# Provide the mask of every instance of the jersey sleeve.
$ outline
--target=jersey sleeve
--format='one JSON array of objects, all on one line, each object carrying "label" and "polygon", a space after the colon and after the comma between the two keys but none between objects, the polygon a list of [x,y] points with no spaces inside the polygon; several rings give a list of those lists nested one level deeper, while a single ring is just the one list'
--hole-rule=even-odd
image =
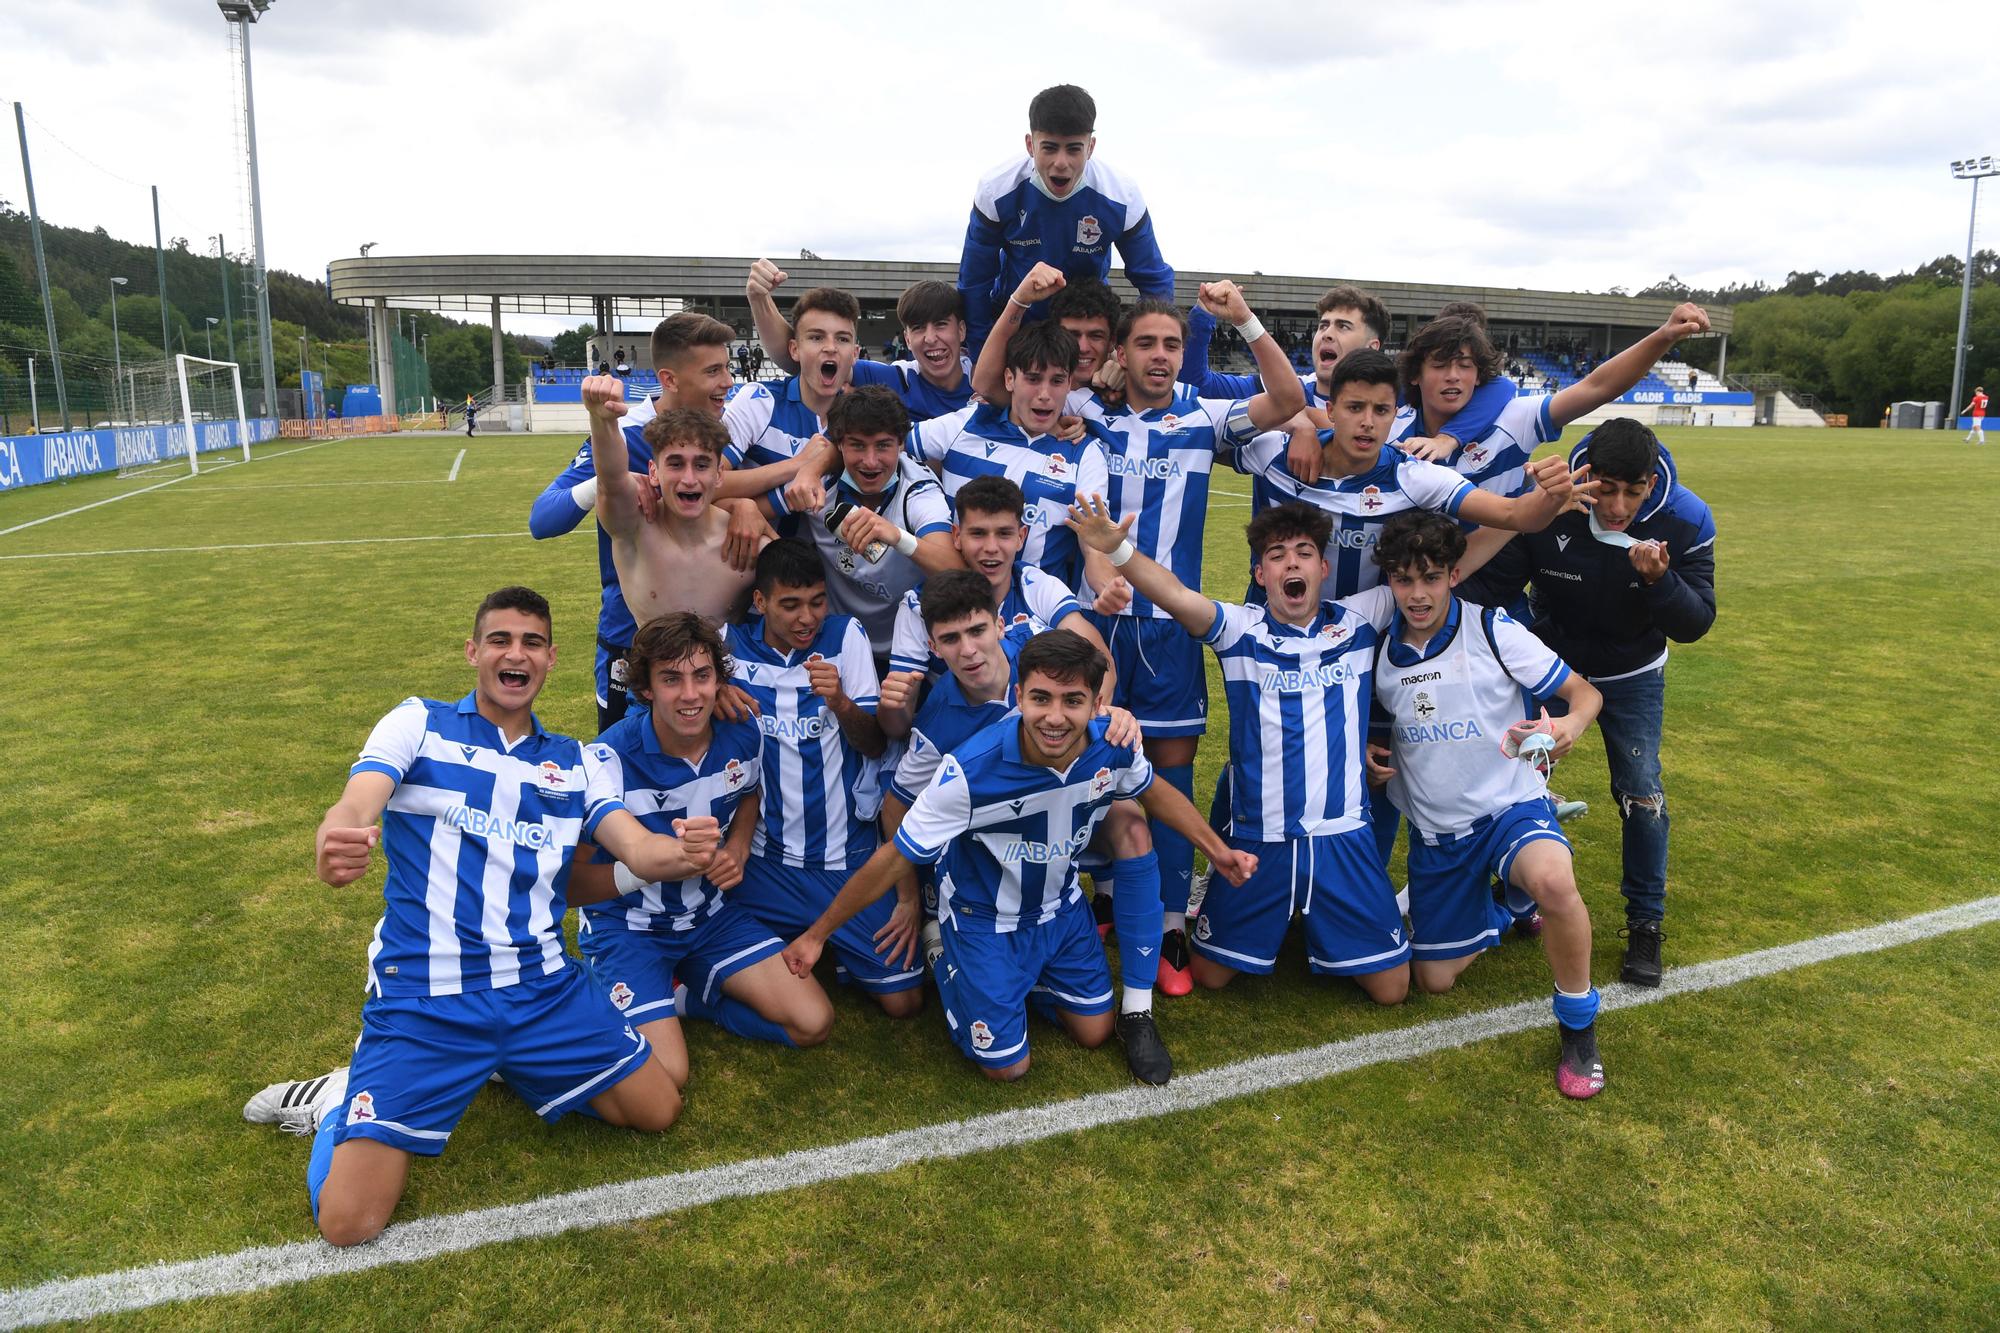
[{"label": "jersey sleeve", "polygon": [[594,742],[581,746],[586,796],[586,810],[582,833],[585,838],[592,837],[601,821],[612,812],[627,810],[623,800],[622,764],[610,747]]},{"label": "jersey sleeve", "polygon": [[898,372],[893,365],[872,360],[865,357],[858,357],[852,368],[850,380],[851,387],[884,386],[896,389],[900,387]]},{"label": "jersey sleeve", "polygon": [[903,802],[910,804],[928,787],[943,761],[944,754],[920,727],[914,727],[905,750],[889,782],[890,790]]},{"label": "jersey sleeve", "polygon": [[1078,456],[1076,490],[1077,496],[1094,495],[1108,497],[1110,493],[1107,455],[1101,441],[1092,437],[1087,438]]},{"label": "jersey sleeve", "polygon": [[927,636],[923,627],[919,590],[913,589],[905,593],[897,609],[892,631],[889,665],[891,671],[928,671],[930,659]]},{"label": "jersey sleeve", "polygon": [[1226,374],[1212,369],[1209,364],[1209,349],[1217,323],[1216,318],[1197,304],[1188,314],[1189,331],[1184,346],[1184,359],[1179,379],[1203,396],[1221,398],[1245,397],[1261,390],[1261,381],[1257,375]]},{"label": "jersey sleeve", "polygon": [[1514,680],[1541,702],[1553,696],[1570,676],[1570,669],[1546,644],[1502,610],[1491,610],[1493,642],[1502,666]]},{"label": "jersey sleeve", "polygon": [[942,759],[930,784],[916,797],[893,839],[897,851],[915,864],[936,864],[952,841],[969,831],[972,810],[969,783],[957,759],[948,755]]},{"label": "jersey sleeve", "polygon": [[366,772],[381,772],[399,784],[421,751],[424,737],[429,728],[429,712],[423,700],[413,697],[405,700],[379,721],[371,732],[350,772],[350,777]]},{"label": "jersey sleeve", "polygon": [[1051,628],[1058,626],[1071,613],[1081,613],[1083,609],[1066,583],[1056,576],[1033,568],[1023,568],[1021,576],[1022,595],[1032,615]]},{"label": "jersey sleeve", "polygon": [[771,392],[760,384],[745,386],[730,397],[724,408],[722,419],[738,456],[731,459],[732,465],[740,465],[740,460],[769,428],[775,408],[775,400]]},{"label": "jersey sleeve", "polygon": [[1264,433],[1251,422],[1248,397],[1204,397],[1197,398],[1199,406],[1210,424],[1214,434],[1217,456],[1226,458],[1236,449]]},{"label": "jersey sleeve", "polygon": [[1387,628],[1394,616],[1395,606],[1393,594],[1385,583],[1339,601],[1335,604],[1371,624],[1378,632]]},{"label": "jersey sleeve", "polygon": [[1208,631],[1200,636],[1205,643],[1219,652],[1228,649],[1244,636],[1255,614],[1246,606],[1216,601],[1214,605],[1215,617]]},{"label": "jersey sleeve", "polygon": [[1398,485],[1420,508],[1456,517],[1464,500],[1476,487],[1452,469],[1425,460],[1410,458],[1399,464],[1397,471]]},{"label": "jersey sleeve", "polygon": [[855,703],[873,712],[878,702],[880,685],[868,636],[860,621],[851,618],[846,625],[837,663],[843,689]]},{"label": "jersey sleeve", "polygon": [[1477,388],[1464,407],[1441,431],[1465,444],[1483,438],[1498,422],[1503,411],[1517,396],[1518,388],[1510,377],[1501,375]]},{"label": "jersey sleeve", "polygon": [[906,452],[920,463],[935,466],[942,463],[953,444],[961,434],[974,408],[967,408],[955,413],[914,424],[906,438]]},{"label": "jersey sleeve", "polygon": [[1153,785],[1155,769],[1141,749],[1132,753],[1131,762],[1117,771],[1114,780],[1114,794],[1121,799],[1137,798]]},{"label": "jersey sleeve", "polygon": [[1238,472],[1247,476],[1265,476],[1272,472],[1285,457],[1289,446],[1289,434],[1281,431],[1266,431],[1241,441],[1226,441],[1218,434],[1219,456]]},{"label": "jersey sleeve", "polygon": [[907,479],[903,508],[907,529],[920,539],[938,532],[949,533],[952,529],[952,514],[941,485],[932,477]]},{"label": "jersey sleeve", "polygon": [[993,289],[1002,270],[1004,237],[997,213],[983,211],[982,204],[989,208],[982,191],[971,210],[963,243],[957,285],[961,294],[967,325],[966,348],[975,354],[983,344],[997,317],[998,309]]},{"label": "jersey sleeve", "polygon": [[1171,301],[1174,295],[1174,271],[1164,258],[1156,239],[1150,214],[1137,190],[1133,189],[1127,207],[1127,219],[1133,219],[1116,241],[1116,247],[1124,263],[1125,276],[1139,291],[1141,295]]},{"label": "jersey sleeve", "polygon": [[[596,478],[590,445],[587,439],[570,464],[555,477],[530,506],[529,530],[532,537],[539,540],[563,535],[573,530],[594,507]],[[583,503],[577,488],[590,485],[591,503]]]}]

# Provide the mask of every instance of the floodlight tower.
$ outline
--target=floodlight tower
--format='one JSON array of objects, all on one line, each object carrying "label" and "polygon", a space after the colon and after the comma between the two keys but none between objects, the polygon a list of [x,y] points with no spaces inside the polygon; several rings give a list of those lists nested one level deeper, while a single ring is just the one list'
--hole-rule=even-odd
[{"label": "floodlight tower", "polygon": [[229,26],[232,50],[238,68],[242,107],[240,128],[244,137],[250,207],[254,241],[253,276],[261,362],[264,413],[276,413],[276,389],[269,302],[265,243],[261,207],[252,85],[250,28],[270,6],[274,0],[217,0],[218,7]]},{"label": "floodlight tower", "polygon": [[1954,375],[1946,429],[1956,429],[1967,346],[1969,304],[1972,286],[1978,198],[1980,179],[2000,174],[1992,155],[1951,162],[1950,166],[1954,177],[1973,181],[1973,191],[1957,334],[1955,342]]}]

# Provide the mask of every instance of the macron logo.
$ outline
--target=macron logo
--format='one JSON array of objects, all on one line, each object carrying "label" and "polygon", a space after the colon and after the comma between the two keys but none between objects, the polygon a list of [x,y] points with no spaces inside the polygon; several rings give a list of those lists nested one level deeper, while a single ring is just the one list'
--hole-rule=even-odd
[{"label": "macron logo", "polygon": [[1571,538],[1566,534],[1558,534],[1556,540],[1559,551],[1566,552],[1567,546]]}]

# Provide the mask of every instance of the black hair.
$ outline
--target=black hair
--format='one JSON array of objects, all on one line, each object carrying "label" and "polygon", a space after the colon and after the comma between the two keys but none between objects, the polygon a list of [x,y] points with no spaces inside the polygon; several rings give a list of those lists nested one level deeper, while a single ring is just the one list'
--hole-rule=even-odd
[{"label": "black hair", "polygon": [[922,280],[906,288],[897,301],[896,314],[899,323],[904,329],[919,328],[937,321],[956,317],[962,319],[964,315],[963,297],[954,285],[937,280]]},{"label": "black hair", "polygon": [[900,440],[909,430],[910,422],[907,410],[899,397],[885,385],[870,385],[848,390],[835,398],[826,415],[826,434],[835,444],[849,436],[892,434]]},{"label": "black hair", "polygon": [[858,300],[848,291],[831,287],[815,287],[801,293],[794,303],[790,313],[789,323],[795,331],[804,314],[820,310],[829,313],[852,324],[857,324],[861,314]]},{"label": "black hair", "polygon": [[1082,88],[1075,85],[1063,84],[1047,88],[1036,94],[1029,104],[1028,115],[1030,132],[1044,131],[1063,136],[1089,135],[1094,133],[1096,109],[1094,99]]},{"label": "black hair", "polygon": [[997,615],[992,589],[984,576],[972,570],[955,569],[942,571],[927,578],[920,593],[920,609],[923,622],[927,630],[940,623],[958,620],[981,611]]},{"label": "black hair", "polygon": [[1160,315],[1175,319],[1184,340],[1188,333],[1188,322],[1185,313],[1171,301],[1151,298],[1146,298],[1124,307],[1114,326],[1113,340],[1115,344],[1122,345],[1128,340],[1137,321],[1144,316]]},{"label": "black hair", "polygon": [[816,547],[800,539],[784,539],[770,542],[759,555],[756,562],[754,588],[768,598],[773,596],[779,587],[808,588],[823,585],[826,581],[824,566]]},{"label": "black hair", "polygon": [[731,660],[719,632],[695,612],[668,612],[648,622],[637,631],[626,655],[627,672],[631,690],[650,700],[652,670],[660,662],[678,662],[703,652],[709,656],[718,681],[727,682],[731,671]]},{"label": "black hair", "polygon": [[1004,475],[988,474],[974,477],[965,483],[954,498],[954,508],[961,521],[968,512],[1012,515],[1018,522],[1025,518],[1025,497],[1018,484]]},{"label": "black hair", "polygon": [[1382,525],[1372,559],[1387,574],[1406,570],[1419,571],[1429,568],[1448,570],[1459,562],[1466,550],[1465,534],[1456,521],[1436,511],[1413,509],[1394,514]]},{"label": "black hair", "polygon": [[1374,386],[1385,385],[1394,388],[1398,383],[1398,369],[1393,359],[1385,353],[1371,348],[1362,348],[1342,354],[1333,371],[1328,399],[1336,398],[1344,385],[1355,383]]},{"label": "black hair", "polygon": [[552,618],[550,605],[546,598],[531,589],[518,585],[510,585],[491,592],[482,600],[475,614],[473,637],[478,639],[485,614],[497,610],[514,610],[540,618],[548,628],[552,638]]},{"label": "black hair", "polygon": [[1082,682],[1093,696],[1100,690],[1107,667],[1106,660],[1096,647],[1071,630],[1052,629],[1035,635],[1022,647],[1016,663],[1017,680],[1024,685],[1031,674],[1039,673],[1061,683]]},{"label": "black hair", "polygon": [[1332,516],[1324,510],[1304,502],[1295,501],[1279,505],[1259,513],[1246,527],[1246,537],[1253,559],[1274,544],[1295,540],[1303,536],[1323,550],[1331,539],[1333,526]]},{"label": "black hair", "polygon": [[1631,418],[1615,418],[1597,425],[1584,440],[1585,457],[1591,469],[1592,476],[1622,482],[1649,482],[1654,478],[1659,458],[1659,444],[1653,430]]},{"label": "black hair", "polygon": [[1122,312],[1122,303],[1116,293],[1104,282],[1095,278],[1071,280],[1049,300],[1050,320],[1104,318],[1108,330],[1117,328]]},{"label": "black hair", "polygon": [[1058,369],[1074,373],[1078,358],[1078,341],[1053,318],[1022,327],[1008,340],[1005,351],[1005,369],[1016,371]]},{"label": "black hair", "polygon": [[1329,289],[1320,299],[1316,307],[1316,314],[1323,316],[1333,311],[1350,309],[1359,313],[1364,324],[1378,341],[1386,341],[1389,335],[1390,317],[1386,305],[1378,298],[1355,286],[1343,284]]},{"label": "black hair", "polygon": [[1477,381],[1481,386],[1499,376],[1503,360],[1493,345],[1483,324],[1461,316],[1434,318],[1419,330],[1401,353],[1400,368],[1406,398],[1414,401],[1417,395],[1421,369],[1432,360],[1448,360],[1464,353],[1472,358],[1477,368]]}]

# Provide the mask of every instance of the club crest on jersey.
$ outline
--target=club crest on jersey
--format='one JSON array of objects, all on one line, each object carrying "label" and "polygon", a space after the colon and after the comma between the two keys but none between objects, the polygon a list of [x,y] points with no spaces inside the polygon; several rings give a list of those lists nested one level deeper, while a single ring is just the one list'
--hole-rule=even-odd
[{"label": "club crest on jersey", "polygon": [[853,552],[849,549],[844,549],[838,555],[837,562],[840,569],[843,573],[851,575],[856,572],[857,566]]},{"label": "club crest on jersey", "polygon": [[1349,633],[1349,628],[1338,623],[1328,623],[1319,632],[1320,636],[1330,642],[1337,642]]},{"label": "club crest on jersey", "polygon": [[1371,484],[1362,489],[1360,502],[1364,510],[1372,512],[1380,508],[1384,503],[1379,486]]},{"label": "club crest on jersey", "polygon": [[1478,465],[1484,461],[1488,453],[1487,447],[1482,444],[1476,444],[1466,449],[1464,456],[1465,461],[1474,465]]},{"label": "club crest on jersey", "polygon": [[988,1050],[994,1044],[994,1035],[988,1024],[982,1020],[975,1020],[971,1023],[969,1031],[971,1043],[976,1050]]},{"label": "club crest on jersey", "polygon": [[731,759],[726,763],[722,775],[725,784],[731,788],[738,786],[747,778],[748,772],[739,759]]},{"label": "club crest on jersey", "polygon": [[1205,942],[1209,940],[1212,932],[1210,920],[1205,913],[1198,918],[1195,931],[1195,938],[1199,941]]},{"label": "club crest on jersey", "polygon": [[615,1008],[622,1011],[629,1007],[634,997],[634,993],[626,983],[619,981],[609,990],[609,997]]},{"label": "club crest on jersey", "polygon": [[609,677],[612,682],[621,685],[627,682],[629,675],[629,664],[623,656],[612,658],[609,667]]},{"label": "club crest on jersey", "polygon": [[1076,244],[1083,246],[1096,246],[1102,241],[1102,230],[1098,219],[1093,215],[1087,215],[1079,220],[1076,235]]},{"label": "club crest on jersey", "polygon": [[350,1124],[373,1121],[377,1118],[371,1091],[364,1090],[354,1095],[348,1107],[347,1119]]},{"label": "club crest on jersey", "polygon": [[1088,788],[1090,798],[1095,799],[1100,797],[1110,790],[1113,783],[1113,775],[1107,766],[1100,769],[1091,777]]},{"label": "club crest on jersey", "polygon": [[1051,455],[1047,461],[1045,469],[1050,476],[1060,478],[1065,475],[1066,465],[1060,455]]},{"label": "club crest on jersey", "polygon": [[551,760],[544,760],[537,768],[537,781],[552,791],[566,790],[569,774],[565,768]]},{"label": "club crest on jersey", "polygon": [[1419,721],[1428,721],[1436,715],[1437,707],[1427,692],[1419,691],[1414,698],[1414,709],[1415,715]]},{"label": "club crest on jersey", "polygon": [[1012,620],[1011,625],[1018,626],[1032,623],[1032,617],[1026,612],[1018,612]]}]

